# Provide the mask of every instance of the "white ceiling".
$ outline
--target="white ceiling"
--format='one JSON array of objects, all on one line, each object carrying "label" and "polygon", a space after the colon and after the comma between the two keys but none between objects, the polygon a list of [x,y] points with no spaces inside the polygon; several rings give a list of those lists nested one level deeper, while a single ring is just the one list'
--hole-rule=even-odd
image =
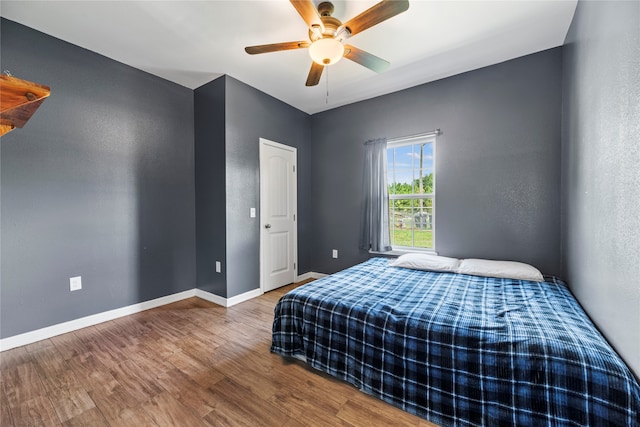
[{"label": "white ceiling", "polygon": [[[6,18],[190,88],[196,88],[223,74],[229,75],[310,114],[381,95],[557,46],[562,45],[574,13],[577,0],[527,1],[440,1],[410,0],[409,10],[350,38],[348,43],[391,62],[391,66],[381,75],[348,60],[342,60],[325,71],[318,87],[304,87],[311,63],[307,49],[252,55],[244,53],[244,46],[308,39],[306,24],[288,1],[24,1],[0,0],[0,14]],[[336,1],[333,16],[345,22],[375,4],[376,0]]]}]

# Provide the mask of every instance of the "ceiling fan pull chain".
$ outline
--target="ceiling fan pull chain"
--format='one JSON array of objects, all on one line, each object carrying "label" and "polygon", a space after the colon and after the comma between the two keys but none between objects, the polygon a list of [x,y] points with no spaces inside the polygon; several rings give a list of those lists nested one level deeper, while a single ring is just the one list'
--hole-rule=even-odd
[{"label": "ceiling fan pull chain", "polygon": [[329,92],[329,67],[327,66],[325,66],[326,72],[326,102],[324,103],[328,104]]}]

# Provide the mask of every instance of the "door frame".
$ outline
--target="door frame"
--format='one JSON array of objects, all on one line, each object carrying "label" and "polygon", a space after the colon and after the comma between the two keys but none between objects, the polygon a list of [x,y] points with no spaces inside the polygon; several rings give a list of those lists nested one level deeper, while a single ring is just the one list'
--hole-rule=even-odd
[{"label": "door frame", "polygon": [[268,145],[277,148],[292,152],[294,157],[293,162],[294,169],[292,186],[293,192],[293,249],[292,254],[294,266],[294,281],[296,281],[298,276],[298,224],[297,201],[298,197],[297,186],[298,167],[297,166],[297,148],[289,146],[263,138],[259,138],[259,161],[260,165],[259,178],[260,183],[259,187],[259,206],[260,210],[259,215],[260,241],[260,290],[264,294],[264,282],[265,268],[264,253],[266,245],[265,238],[265,230],[264,226],[266,213],[265,204],[266,199],[265,194],[263,174],[266,172],[263,166],[264,156],[264,147]]}]

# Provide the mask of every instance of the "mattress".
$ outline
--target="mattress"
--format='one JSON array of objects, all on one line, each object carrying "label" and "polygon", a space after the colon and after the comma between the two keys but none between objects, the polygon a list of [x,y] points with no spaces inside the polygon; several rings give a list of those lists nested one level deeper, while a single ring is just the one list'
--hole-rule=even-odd
[{"label": "mattress", "polygon": [[310,366],[352,384],[363,391],[407,411],[444,426],[551,425],[555,426],[598,425],[636,426],[640,424],[640,386],[629,369],[597,330],[561,280],[545,276],[545,282],[536,282],[414,270],[389,266],[386,258],[373,258],[363,263],[294,289],[282,297],[275,308],[271,351],[282,356],[304,358]]}]

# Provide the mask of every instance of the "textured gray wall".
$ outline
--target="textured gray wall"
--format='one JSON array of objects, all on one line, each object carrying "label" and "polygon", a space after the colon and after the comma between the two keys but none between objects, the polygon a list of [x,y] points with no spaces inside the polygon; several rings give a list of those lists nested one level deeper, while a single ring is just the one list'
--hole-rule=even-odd
[{"label": "textured gray wall", "polygon": [[562,140],[563,200],[563,255],[565,276],[572,290],[591,318],[638,376],[640,376],[640,147],[640,2],[579,2],[563,51],[563,136]]},{"label": "textured gray wall", "polygon": [[[314,240],[315,247],[312,270],[332,273],[368,258],[368,253],[358,249],[358,232],[360,221],[363,143],[370,139],[382,137],[400,137],[440,128],[443,133],[437,140],[436,169],[436,249],[441,255],[515,260],[533,264],[547,274],[560,274],[560,163],[561,49],[557,48],[318,114],[312,116],[312,177]],[[340,257],[332,260],[331,249],[338,249]]]},{"label": "textured gray wall", "polygon": [[[1,138],[1,210],[0,337],[6,337],[193,288],[195,280],[195,252],[193,91],[3,19],[1,29],[3,70],[8,69],[17,77],[48,85],[53,92],[23,129],[15,130]],[[69,293],[69,276],[82,275],[83,290]]]},{"label": "textured gray wall", "polygon": [[[298,270],[301,274],[310,270],[310,257],[312,245],[310,234],[311,179],[310,116],[229,76],[223,76],[195,90],[195,113],[197,261],[197,288],[228,298],[259,288],[260,245],[259,210],[259,138],[265,138],[298,148]],[[215,260],[222,261],[222,274],[215,273]],[[250,218],[250,208],[256,208],[256,218]]]},{"label": "textured gray wall", "polygon": [[220,261],[222,266],[226,266],[226,222],[225,153],[225,78],[221,77],[194,90],[195,166],[196,226],[197,288],[223,297],[227,296],[226,280],[227,274],[226,268],[222,268],[220,273],[215,272],[215,262]]},{"label": "textured gray wall", "polygon": [[[226,85],[226,183],[227,285],[227,296],[232,297],[259,287],[259,245],[260,239],[259,216],[259,138],[264,138],[297,148],[298,180],[298,269],[300,274],[309,271],[313,243],[311,237],[311,177],[310,116],[229,76],[225,76]],[[255,206],[257,213],[256,218],[249,218],[249,209]]]}]

